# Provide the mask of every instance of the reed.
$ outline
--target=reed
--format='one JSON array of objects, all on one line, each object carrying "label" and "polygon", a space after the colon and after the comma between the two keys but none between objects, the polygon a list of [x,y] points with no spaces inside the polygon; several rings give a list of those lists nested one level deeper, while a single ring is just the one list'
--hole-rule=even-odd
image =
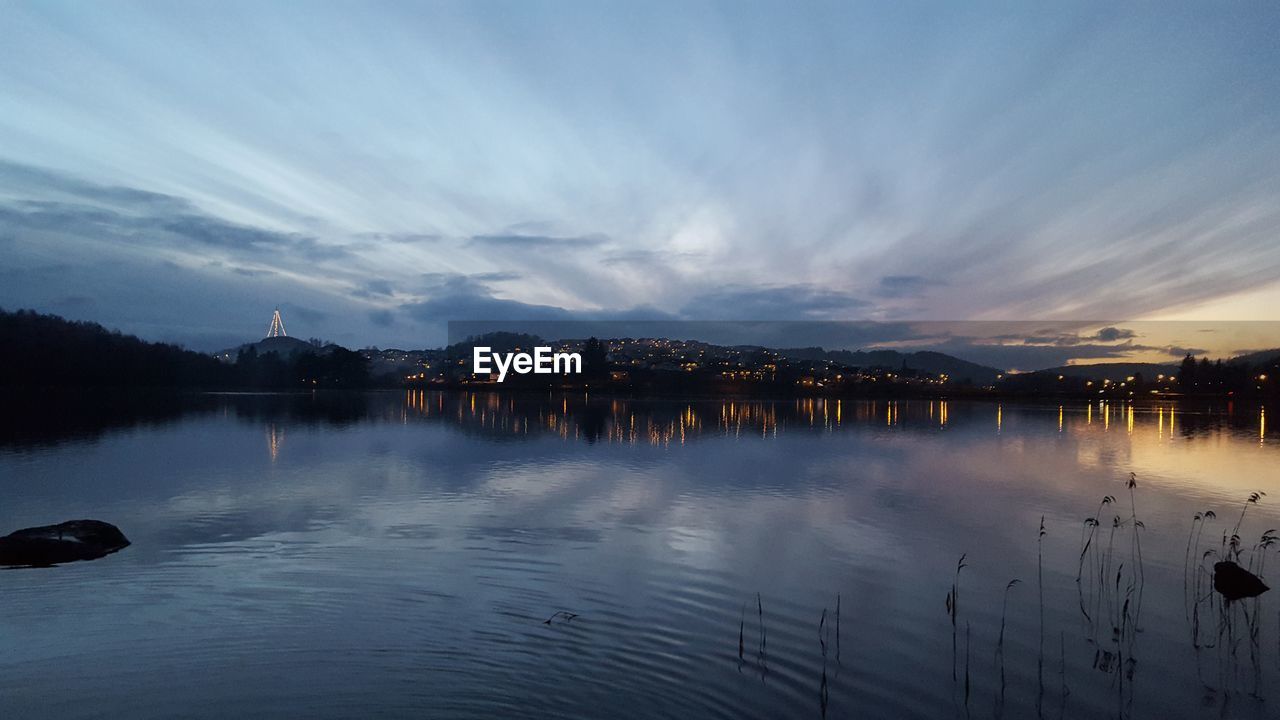
[{"label": "reed", "polygon": [[1121,520],[1118,515],[1113,517],[1113,521],[1111,525],[1111,529],[1108,540],[1108,544],[1099,573],[1099,579],[1101,583],[1105,583],[1106,578],[1109,577],[1113,559],[1114,540],[1117,529],[1120,527]]},{"label": "reed", "polygon": [[[1193,517],[1184,552],[1184,570],[1183,574],[1184,584],[1184,614],[1189,622],[1191,618],[1191,602],[1195,595],[1191,591],[1191,573],[1190,559],[1192,555],[1192,540],[1197,538],[1197,529],[1201,529],[1205,520],[1214,517],[1212,510],[1203,512],[1196,512]],[[1198,553],[1198,541],[1196,549]]]},{"label": "reed", "polygon": [[562,610],[554,613],[546,620],[542,624],[551,625],[556,618],[561,618],[567,623],[579,616],[575,613]]},{"label": "reed", "polygon": [[1043,539],[1046,533],[1045,529],[1044,516],[1041,516],[1037,544],[1037,570],[1039,631],[1038,636],[1037,675],[1038,682],[1036,703],[1037,715],[1042,715],[1042,703],[1044,692],[1044,606],[1043,583]]},{"label": "reed", "polygon": [[827,609],[824,607],[821,612],[820,621],[818,627],[818,637],[820,644],[822,656],[825,659],[827,655],[827,640],[828,634],[826,628]]},{"label": "reed", "polygon": [[[1265,560],[1267,551],[1277,544],[1280,539],[1276,529],[1270,529],[1263,533],[1259,542],[1255,544],[1254,553],[1258,561],[1256,572],[1260,577],[1265,577]],[[1250,567],[1252,568],[1253,564],[1251,559]]]},{"label": "reed", "polygon": [[840,629],[841,611],[841,598],[838,593],[835,614],[835,634],[836,656],[837,664],[840,664],[841,650],[841,633]]},{"label": "reed", "polygon": [[1060,720],[1065,719],[1065,712],[1067,703],[1067,699],[1070,693],[1066,683],[1065,638],[1065,632],[1060,631]]},{"label": "reed", "polygon": [[964,673],[964,700],[966,715],[969,716],[969,702],[971,694],[970,660],[971,654],[971,627],[968,621],[966,623],[966,653]]},{"label": "reed", "polygon": [[1261,491],[1257,491],[1250,494],[1243,506],[1236,524],[1232,532],[1232,536],[1238,536],[1240,527],[1247,511],[1250,505],[1256,505],[1262,497],[1265,497],[1266,493]]},{"label": "reed", "polygon": [[958,632],[957,618],[958,614],[958,586],[961,571],[966,567],[965,560],[968,554],[962,554],[958,561],[952,586],[946,597],[946,607],[952,627],[953,660],[952,671],[953,683],[957,678],[958,646],[957,636]]},{"label": "reed", "polygon": [[740,663],[739,668],[746,658],[744,658],[745,642],[745,610],[746,604],[744,603],[741,611],[738,644],[738,657]]},{"label": "reed", "polygon": [[1135,490],[1137,486],[1136,473],[1130,472],[1128,480],[1126,484],[1129,491],[1131,502],[1131,512],[1130,523],[1133,533],[1132,539],[1133,545],[1132,551],[1135,559],[1134,567],[1136,568],[1135,582],[1136,586],[1136,597],[1134,605],[1134,618],[1135,626],[1140,616],[1145,582],[1144,567],[1141,540],[1141,531],[1145,529],[1143,522],[1136,515],[1136,497]]},{"label": "reed", "polygon": [[[1086,518],[1083,523],[1077,577],[1077,582],[1079,586],[1084,576],[1084,568],[1086,560],[1090,555],[1090,550],[1094,548],[1094,542],[1102,513],[1106,506],[1116,501],[1115,497],[1107,494],[1101,501],[1097,511],[1093,517]],[[1082,611],[1088,618],[1088,613],[1085,609],[1082,601],[1081,606]],[[1091,562],[1091,570],[1090,574],[1091,584],[1093,575]]]},{"label": "reed", "polygon": [[767,635],[764,619],[761,594],[757,592],[758,619],[759,621],[759,646],[758,653],[762,664],[766,657]]},{"label": "reed", "polygon": [[995,652],[995,663],[998,668],[1000,680],[999,690],[995,702],[994,713],[995,717],[1001,717],[1003,713],[1007,683],[1004,659],[1004,645],[1009,594],[1012,588],[1022,582],[1015,578],[1006,585],[1003,597],[1000,627]]}]

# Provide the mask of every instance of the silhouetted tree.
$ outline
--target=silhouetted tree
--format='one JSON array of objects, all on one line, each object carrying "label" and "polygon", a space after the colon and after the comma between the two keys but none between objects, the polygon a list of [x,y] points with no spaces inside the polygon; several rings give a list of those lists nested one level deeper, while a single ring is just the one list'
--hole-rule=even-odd
[{"label": "silhouetted tree", "polygon": [[609,371],[607,357],[607,351],[603,343],[595,337],[591,337],[584,343],[582,352],[583,366],[583,375],[588,379],[597,380],[607,377]]},{"label": "silhouetted tree", "polygon": [[1186,391],[1191,391],[1196,385],[1198,377],[1196,360],[1189,352],[1182,361],[1178,375],[1178,384]]}]

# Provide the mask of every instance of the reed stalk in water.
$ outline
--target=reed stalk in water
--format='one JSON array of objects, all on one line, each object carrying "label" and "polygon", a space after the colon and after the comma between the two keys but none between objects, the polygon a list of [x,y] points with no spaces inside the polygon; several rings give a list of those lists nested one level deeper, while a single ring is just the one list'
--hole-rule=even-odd
[{"label": "reed stalk in water", "polygon": [[957,680],[958,648],[957,638],[958,632],[957,620],[958,610],[958,585],[961,570],[966,567],[965,561],[967,554],[962,554],[957,564],[955,575],[952,586],[946,597],[946,607],[952,627],[953,653],[953,663],[952,670],[953,682]]},{"label": "reed stalk in water", "polygon": [[759,648],[758,653],[762,667],[766,658],[767,635],[763,615],[762,599],[760,593],[757,593],[758,618],[759,622]]},{"label": "reed stalk in water", "polygon": [[1246,511],[1251,504],[1257,504],[1260,499],[1266,495],[1266,492],[1258,491],[1250,494],[1243,506],[1240,515],[1232,532],[1233,535],[1238,535],[1240,527],[1243,521]]},{"label": "reed stalk in water", "polygon": [[1040,521],[1037,543],[1037,572],[1039,627],[1037,664],[1038,689],[1036,703],[1038,715],[1042,713],[1042,701],[1044,693],[1044,610],[1043,587],[1043,539],[1046,533],[1043,514]]},{"label": "reed stalk in water", "polygon": [[1145,529],[1143,522],[1137,518],[1136,509],[1135,489],[1137,485],[1135,473],[1130,472],[1127,484],[1131,500],[1131,515],[1130,522],[1133,532],[1133,549],[1136,565],[1135,581],[1137,594],[1134,606],[1134,622],[1136,626],[1140,616],[1145,582],[1140,532]]},{"label": "reed stalk in water", "polygon": [[1013,578],[1006,586],[1003,599],[1000,628],[995,653],[995,660],[1000,674],[1000,685],[998,694],[995,701],[995,708],[994,713],[997,718],[1002,716],[1004,707],[1005,695],[1007,685],[1004,660],[1004,642],[1006,625],[1008,601],[1010,590],[1022,581]]},{"label": "reed stalk in water", "polygon": [[740,668],[744,658],[745,623],[745,603],[744,603],[741,611],[738,644],[738,656],[740,663]]},{"label": "reed stalk in water", "polygon": [[1194,594],[1192,590],[1192,583],[1190,559],[1193,555],[1193,540],[1197,541],[1195,549],[1198,554],[1198,529],[1202,530],[1203,525],[1206,520],[1215,517],[1213,511],[1205,511],[1194,514],[1184,553],[1184,614],[1189,622],[1191,619],[1191,604],[1194,599]]},{"label": "reed stalk in water", "polygon": [[840,638],[841,634],[840,629],[841,607],[841,598],[839,594],[837,594],[837,599],[835,615],[835,622],[836,628],[835,633],[836,655],[837,664],[840,664],[840,652],[841,642]]}]

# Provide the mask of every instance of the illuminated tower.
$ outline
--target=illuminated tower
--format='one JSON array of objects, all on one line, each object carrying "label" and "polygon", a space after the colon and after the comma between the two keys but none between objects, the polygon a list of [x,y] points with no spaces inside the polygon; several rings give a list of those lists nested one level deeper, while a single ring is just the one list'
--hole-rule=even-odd
[{"label": "illuminated tower", "polygon": [[275,337],[287,336],[281,317],[280,311],[277,307],[274,312],[268,332],[266,337],[270,338]]}]

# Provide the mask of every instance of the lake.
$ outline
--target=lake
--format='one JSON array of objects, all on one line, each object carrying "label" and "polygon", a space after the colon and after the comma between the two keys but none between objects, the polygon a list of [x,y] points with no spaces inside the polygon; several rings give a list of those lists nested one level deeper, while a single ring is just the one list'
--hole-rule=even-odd
[{"label": "lake", "polygon": [[[1260,407],[1107,404],[1071,405],[908,400],[662,401],[408,391],[361,395],[212,395],[139,399],[66,394],[9,406],[0,444],[0,532],[84,517],[116,523],[134,544],[101,560],[0,572],[0,716],[7,718],[298,717],[584,718],[823,717],[1277,717],[1280,712],[1280,592],[1224,605],[1212,590],[1212,564],[1228,554],[1267,576],[1277,549],[1256,547],[1264,532],[1280,526],[1280,437]],[[1238,529],[1238,551],[1222,537]]]}]

